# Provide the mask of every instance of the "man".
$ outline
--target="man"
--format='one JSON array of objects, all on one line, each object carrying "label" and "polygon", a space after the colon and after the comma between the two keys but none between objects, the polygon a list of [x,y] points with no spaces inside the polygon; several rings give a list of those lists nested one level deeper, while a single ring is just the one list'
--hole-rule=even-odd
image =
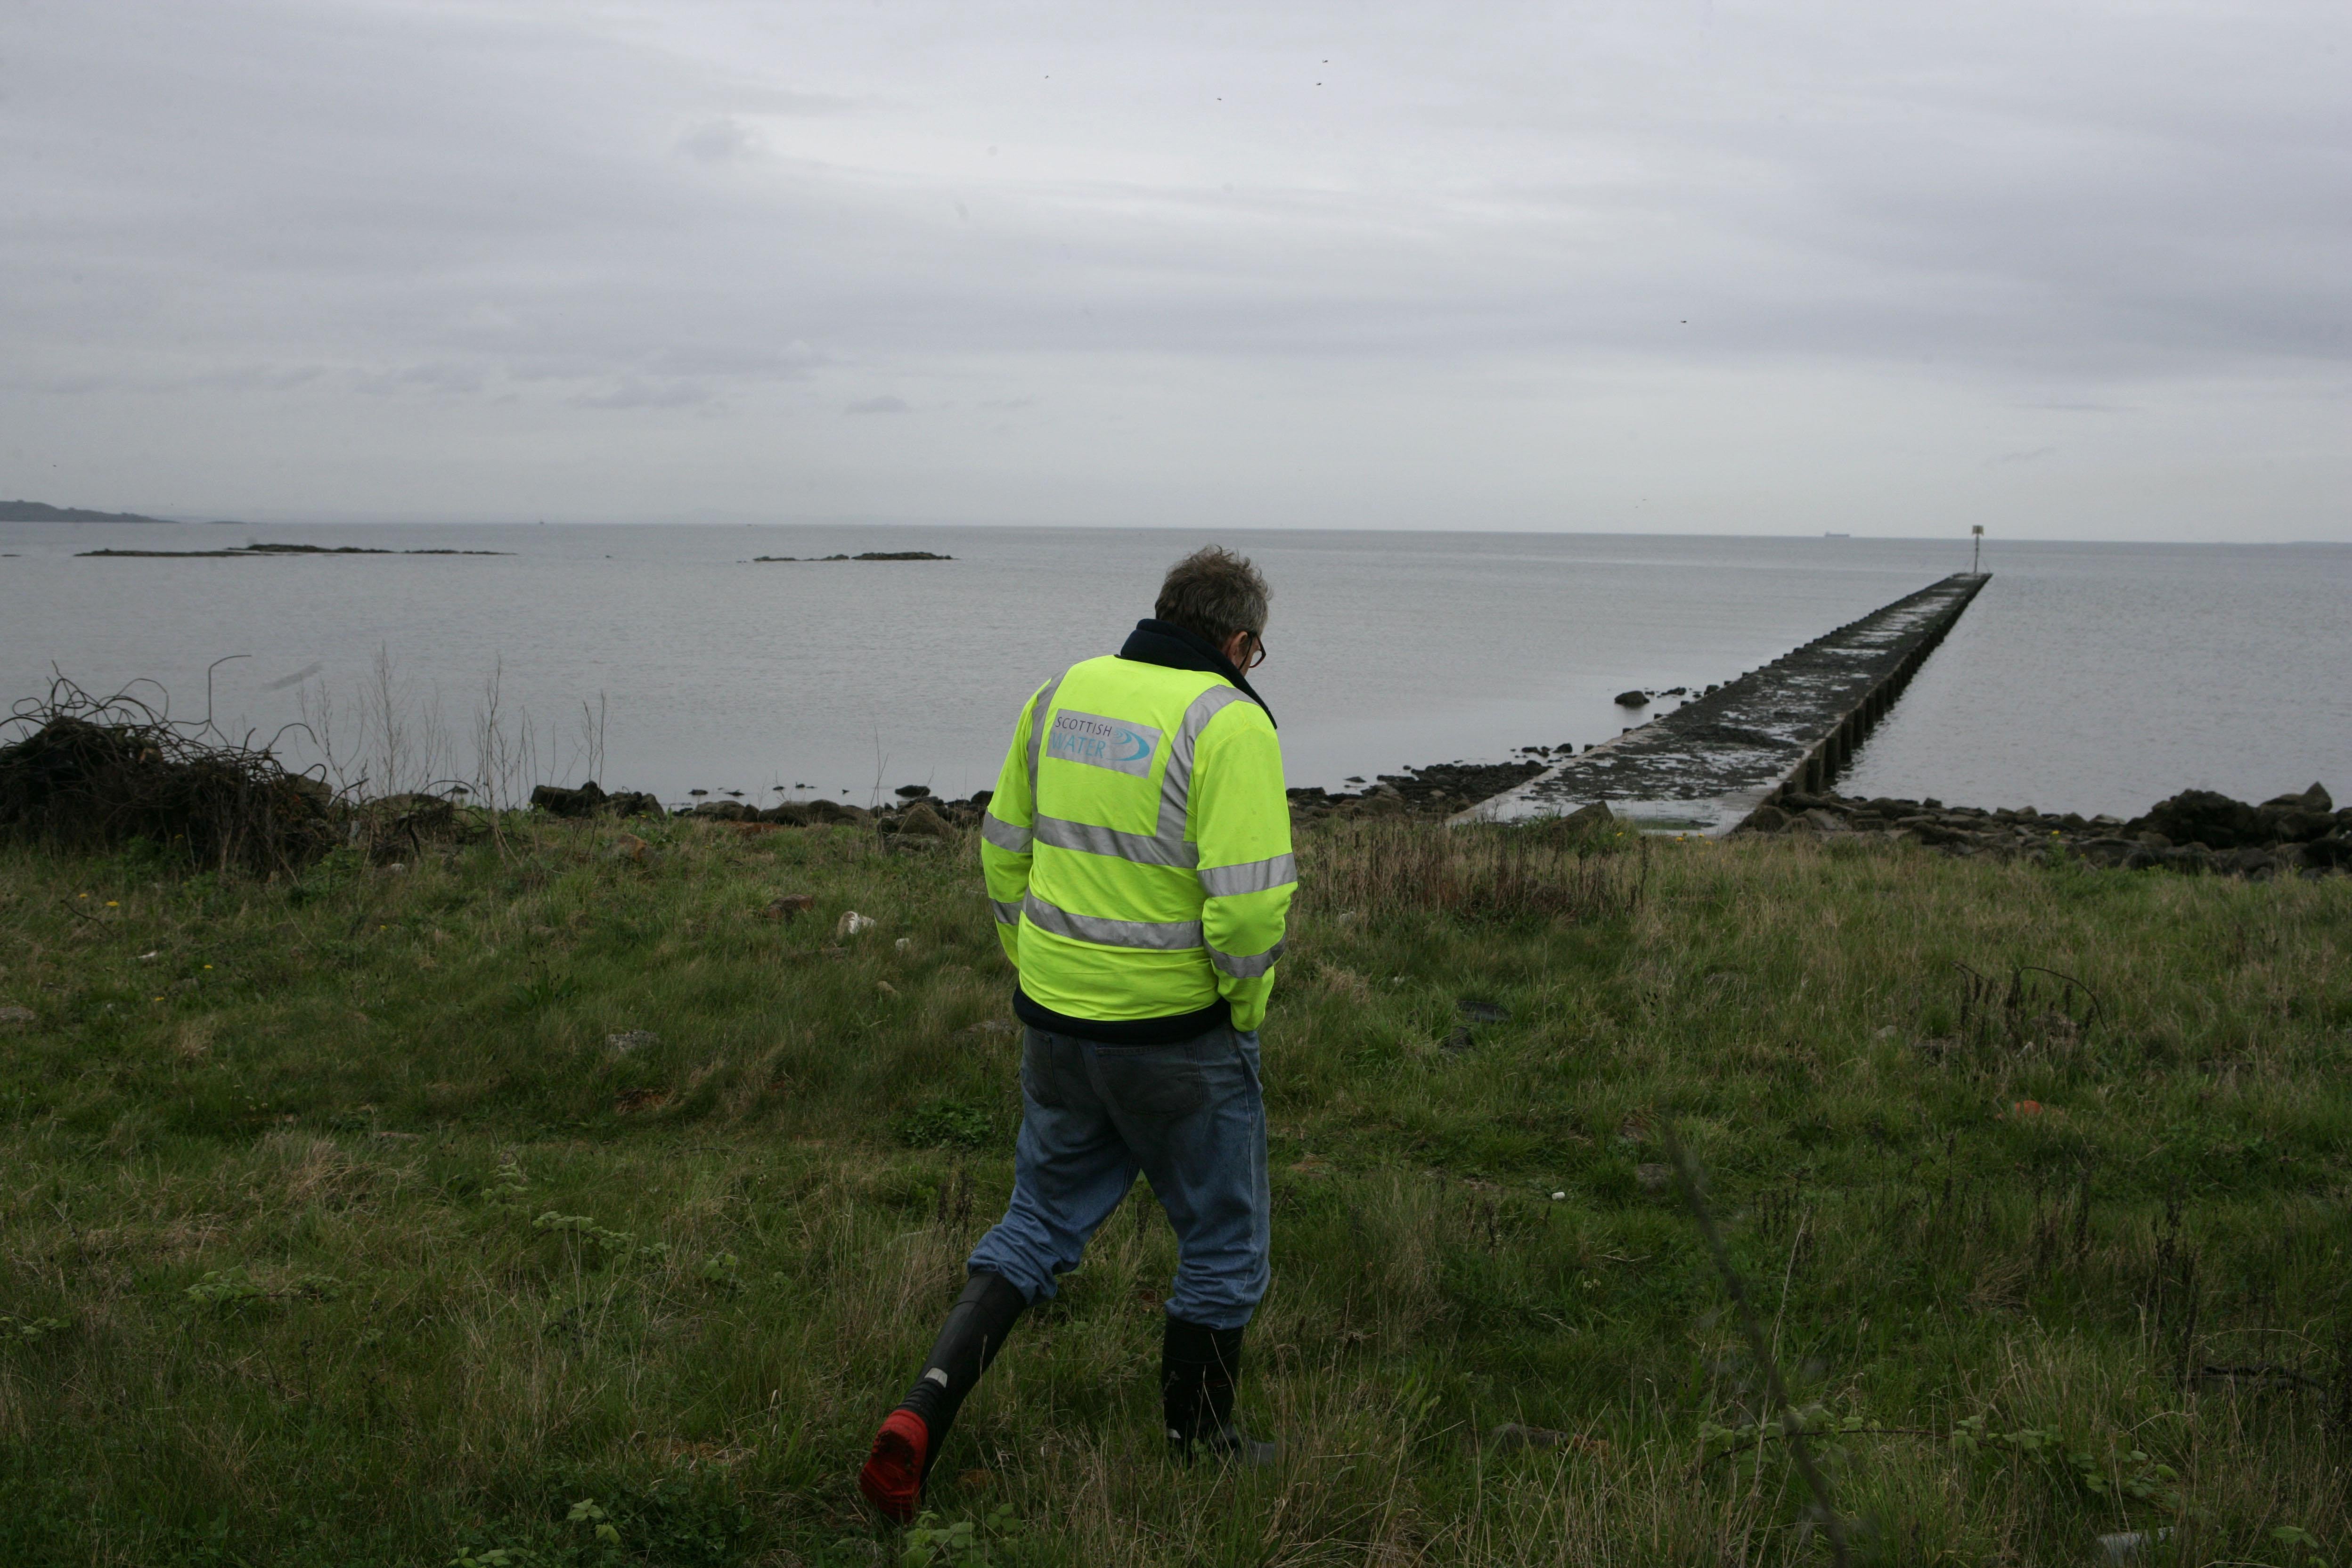
[{"label": "man", "polygon": [[1141,1171],[1178,1234],[1181,1258],[1166,1312],[1161,1373],[1164,1420],[1172,1448],[1266,1463],[1275,1446],[1249,1440],[1231,1415],[1244,1328],[1268,1284],[1269,1198],[1257,1040],[1296,881],[1275,722],[1244,674],[1264,660],[1268,588],[1247,559],[1212,546],[1179,562],[1118,656],[1087,659],[1045,684],[1024,706],[982,826],[982,861],[1003,947],[1018,972],[1013,1008],[1025,1024],[1021,1074],[1024,1105],[1011,1206],[967,1260],[969,1279],[909,1395],[883,1423],[859,1479],[862,1492],[885,1515],[908,1520],[959,1407],[1028,1304],[1049,1296]]}]

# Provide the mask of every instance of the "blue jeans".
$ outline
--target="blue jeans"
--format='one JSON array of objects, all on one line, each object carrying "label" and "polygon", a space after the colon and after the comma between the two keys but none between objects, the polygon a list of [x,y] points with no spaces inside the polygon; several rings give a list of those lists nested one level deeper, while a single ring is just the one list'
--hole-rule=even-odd
[{"label": "blue jeans", "polygon": [[1022,1075],[1024,1117],[1016,1149],[1014,1189],[1007,1213],[971,1254],[968,1269],[998,1273],[1034,1301],[1055,1295],[1056,1276],[1076,1267],[1093,1233],[1126,1196],[1139,1170],[1146,1176],[1179,1237],[1180,1261],[1166,1311],[1210,1329],[1244,1326],[1268,1286],[1270,1217],[1265,1127],[1256,1034],[1222,1027],[1171,1045],[1111,1046],[1030,1027],[1024,1034]]}]

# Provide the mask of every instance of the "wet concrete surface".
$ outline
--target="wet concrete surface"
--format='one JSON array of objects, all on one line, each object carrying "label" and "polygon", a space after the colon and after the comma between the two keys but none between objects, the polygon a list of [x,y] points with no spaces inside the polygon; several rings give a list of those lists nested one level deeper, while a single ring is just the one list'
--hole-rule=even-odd
[{"label": "wet concrete surface", "polygon": [[1718,835],[1731,831],[1783,785],[1823,785],[1988,579],[1962,573],[1935,583],[1720,686],[1708,689],[1677,709],[1545,770],[1459,814],[1457,821],[1518,821],[1564,815],[1599,801],[1648,831]]}]

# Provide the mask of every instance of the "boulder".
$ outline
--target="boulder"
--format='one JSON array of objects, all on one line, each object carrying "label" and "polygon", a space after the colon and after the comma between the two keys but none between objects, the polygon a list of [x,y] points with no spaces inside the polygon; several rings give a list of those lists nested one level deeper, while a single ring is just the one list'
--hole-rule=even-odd
[{"label": "boulder", "polygon": [[2258,811],[2271,839],[2284,843],[2300,843],[2326,836],[2335,826],[2333,815],[2295,806],[2282,806],[2267,804]]},{"label": "boulder", "polygon": [[807,826],[815,819],[809,805],[796,803],[782,803],[758,811],[757,817],[761,822],[791,826]]},{"label": "boulder", "polygon": [[2296,795],[2281,795],[2261,804],[2263,810],[2275,809],[2310,812],[2322,816],[2331,816],[2335,810],[2334,803],[2326,791],[2320,783],[2315,782],[2305,791]]},{"label": "boulder", "polygon": [[1650,700],[1645,692],[1636,689],[1631,689],[1619,693],[1613,700],[1616,705],[1629,709],[1639,709],[1646,706]]},{"label": "boulder", "polygon": [[1746,820],[1742,826],[1743,831],[1761,833],[1773,833],[1784,831],[1788,826],[1790,819],[1789,814],[1774,805],[1767,804],[1758,807]]},{"label": "boulder", "polygon": [[932,838],[946,838],[953,836],[954,828],[928,805],[918,803],[898,816],[897,826],[898,833],[902,835]]},{"label": "boulder", "polygon": [[437,796],[418,793],[404,793],[385,796],[369,803],[369,808],[381,823],[392,826],[414,826],[421,830],[446,826],[454,821],[455,808],[452,801]]},{"label": "boulder", "polygon": [[584,817],[593,813],[606,799],[604,793],[592,779],[576,789],[543,784],[533,787],[529,803],[530,808],[562,817]]},{"label": "boulder", "polygon": [[2211,791],[2189,790],[2158,804],[2144,816],[2126,826],[2132,830],[2159,832],[2176,845],[2196,845],[2218,851],[2270,842],[2270,828],[2255,807]]},{"label": "boulder", "polygon": [[898,786],[894,793],[902,800],[911,801],[931,797],[932,792],[929,785],[917,784]]},{"label": "boulder", "polygon": [[2298,851],[2303,865],[2307,868],[2352,868],[2352,835],[2337,833],[2303,843]]},{"label": "boulder", "polygon": [[740,802],[730,801],[706,801],[693,807],[688,815],[698,819],[734,822],[756,821],[760,819],[757,810]]},{"label": "boulder", "polygon": [[632,792],[607,795],[593,779],[573,789],[550,785],[534,786],[529,803],[530,808],[563,817],[578,818],[596,815],[622,816],[659,815],[663,811],[659,801],[650,794]]}]

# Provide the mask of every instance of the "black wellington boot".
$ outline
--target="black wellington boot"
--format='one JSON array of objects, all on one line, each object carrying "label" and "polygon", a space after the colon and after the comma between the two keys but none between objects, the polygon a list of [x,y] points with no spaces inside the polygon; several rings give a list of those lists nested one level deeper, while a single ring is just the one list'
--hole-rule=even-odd
[{"label": "black wellington boot", "polygon": [[1179,1459],[1188,1461],[1200,1453],[1255,1467],[1272,1464],[1279,1456],[1279,1445],[1253,1439],[1233,1420],[1233,1406],[1241,1358],[1243,1329],[1215,1330],[1170,1316],[1165,1320],[1161,1376],[1164,1420],[1171,1449]]},{"label": "black wellington boot", "polygon": [[923,1487],[963,1401],[994,1357],[1028,1301],[1018,1289],[994,1273],[974,1272],[951,1310],[911,1391],[885,1422],[859,1479],[861,1490],[880,1511],[902,1522],[913,1517]]}]

